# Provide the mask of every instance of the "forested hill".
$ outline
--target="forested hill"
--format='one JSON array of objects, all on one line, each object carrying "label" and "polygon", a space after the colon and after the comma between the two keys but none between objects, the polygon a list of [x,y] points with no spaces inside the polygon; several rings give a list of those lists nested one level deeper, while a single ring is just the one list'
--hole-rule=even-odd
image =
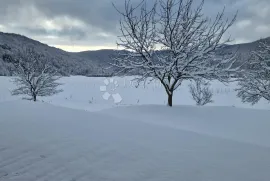
[{"label": "forested hill", "polygon": [[[0,32],[0,75],[5,76],[12,75],[11,66],[9,63],[3,61],[3,55],[8,54],[14,55],[20,49],[25,46],[34,46],[37,51],[45,55],[48,59],[52,61],[52,65],[57,69],[60,74],[65,76],[72,75],[99,76],[106,75],[112,75],[116,70],[112,68],[109,68],[112,61],[113,56],[117,55],[118,51],[116,50],[106,50],[88,51],[76,53],[67,52],[57,48],[49,46],[40,42],[26,37],[18,34],[6,33]],[[250,53],[258,47],[259,40],[254,42],[249,43],[234,45],[227,45],[221,50],[222,52],[231,53],[238,51],[239,57],[239,61],[243,61],[249,57]],[[270,38],[267,38],[266,41],[270,43]]]},{"label": "forested hill", "polygon": [[16,34],[4,33],[0,32],[0,75],[11,75],[10,67],[11,65],[3,61],[3,55],[8,54],[15,55],[17,51],[23,47],[32,46],[40,53],[45,55],[51,62],[54,67],[58,70],[60,74],[65,75],[89,75],[98,71],[97,67],[91,62],[91,59],[87,59],[80,56],[74,53],[67,52],[60,49],[54,48],[42,43],[20,35]]}]

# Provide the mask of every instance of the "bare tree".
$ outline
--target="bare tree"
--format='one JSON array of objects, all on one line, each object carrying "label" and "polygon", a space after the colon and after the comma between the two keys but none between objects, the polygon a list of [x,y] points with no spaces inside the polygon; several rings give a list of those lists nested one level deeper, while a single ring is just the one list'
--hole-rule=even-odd
[{"label": "bare tree", "polygon": [[190,92],[193,98],[198,106],[203,106],[209,103],[211,103],[214,101],[212,100],[213,94],[211,90],[210,91],[210,86],[209,82],[206,81],[202,79],[200,79],[193,81],[196,83],[189,85]]},{"label": "bare tree", "polygon": [[260,45],[256,51],[252,52],[251,59],[248,65],[247,69],[243,74],[238,84],[239,88],[235,90],[239,91],[238,92],[237,96],[242,99],[242,102],[246,103],[250,103],[253,105],[255,104],[262,98],[267,100],[270,101],[270,47],[269,43],[265,42],[260,42]]},{"label": "bare tree", "polygon": [[62,90],[56,88],[61,84],[56,81],[61,78],[57,75],[55,70],[50,66],[48,61],[44,55],[39,54],[32,48],[25,48],[19,51],[12,59],[12,62],[14,66],[15,77],[13,78],[13,82],[17,85],[16,89],[12,91],[12,95],[27,95],[27,100],[37,101],[37,96],[51,96],[58,93],[62,92]]},{"label": "bare tree", "polygon": [[147,8],[147,4],[144,0],[137,6],[133,7],[129,0],[126,0],[124,12],[119,11],[122,17],[120,23],[122,35],[119,38],[118,46],[122,47],[126,50],[116,59],[114,64],[124,72],[133,71],[137,71],[142,75],[137,81],[143,81],[150,77],[154,79],[158,79],[164,87],[168,96],[168,105],[172,107],[172,100],[174,91],[179,87],[184,80],[192,80],[200,78],[213,79],[217,79],[221,81],[226,81],[229,77],[229,73],[237,70],[236,68],[232,69],[234,62],[234,55],[223,55],[217,56],[216,53],[222,46],[230,41],[230,39],[222,39],[225,32],[232,26],[236,19],[236,15],[230,20],[224,20],[224,10],[216,16],[214,20],[204,16],[202,11],[204,0],[196,7],[193,6],[193,0],[158,0],[151,8]]}]

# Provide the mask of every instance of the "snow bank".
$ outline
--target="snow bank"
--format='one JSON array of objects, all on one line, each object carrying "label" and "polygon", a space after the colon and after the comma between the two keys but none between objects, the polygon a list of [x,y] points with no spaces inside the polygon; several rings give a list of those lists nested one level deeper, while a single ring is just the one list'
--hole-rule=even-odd
[{"label": "snow bank", "polygon": [[[91,180],[98,181],[110,181],[114,180],[121,181],[170,181],[174,180],[195,181],[270,181],[270,159],[268,143],[263,136],[268,136],[265,131],[270,129],[269,125],[266,121],[270,116],[268,111],[219,108],[208,108],[176,107],[172,109],[156,106],[146,106],[123,108],[118,108],[110,110],[92,113],[53,106],[46,103],[36,103],[20,101],[0,102],[0,181],[87,181]],[[248,136],[248,132],[252,133],[249,138],[253,138],[255,129],[258,134],[250,143],[239,135]],[[224,128],[223,134],[217,135],[220,131]],[[243,119],[250,117],[246,124]],[[231,120],[225,119],[226,115]],[[228,131],[231,127],[233,132]],[[218,131],[213,132],[214,128]],[[239,134],[235,135],[237,130]]]},{"label": "snow bank", "polygon": [[143,106],[136,106],[116,108],[103,111],[101,113],[124,119],[131,119],[143,122],[167,127],[179,130],[185,130],[208,135],[232,140],[236,141],[249,143],[267,147],[270,147],[270,130],[269,132],[270,124],[270,110],[264,110],[246,109],[230,107],[214,107],[208,106],[204,107],[188,106],[176,106],[171,108],[163,106],[153,105],[151,106],[145,105]]}]

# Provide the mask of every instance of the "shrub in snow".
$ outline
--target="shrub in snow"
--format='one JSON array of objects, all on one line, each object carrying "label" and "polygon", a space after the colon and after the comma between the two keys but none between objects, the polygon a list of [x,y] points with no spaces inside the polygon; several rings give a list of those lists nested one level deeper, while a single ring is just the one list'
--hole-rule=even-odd
[{"label": "shrub in snow", "polygon": [[44,56],[35,52],[33,48],[26,48],[18,52],[17,56],[13,56],[12,62],[14,65],[14,72],[15,76],[12,81],[16,84],[17,88],[12,91],[12,95],[26,95],[25,99],[35,101],[37,100],[37,96],[51,96],[58,93],[63,90],[57,89],[60,84],[56,81],[60,78],[56,73],[56,72],[49,63]]},{"label": "shrub in snow", "polygon": [[237,96],[245,103],[250,103],[253,105],[255,104],[262,98],[267,100],[270,101],[270,45],[265,42],[261,42],[259,48],[255,51],[252,54],[252,55],[248,68],[242,75],[241,79],[240,79],[238,84],[239,88],[235,90],[239,91],[238,92]]},{"label": "shrub in snow", "polygon": [[166,91],[168,98],[168,105],[172,107],[172,100],[174,92],[181,84],[185,80],[195,80],[199,78],[214,79],[221,81],[227,81],[231,73],[235,73],[238,69],[232,69],[235,61],[235,53],[229,54],[223,53],[217,54],[225,44],[231,40],[222,38],[224,34],[235,22],[236,16],[231,20],[224,20],[224,12],[218,13],[215,20],[212,20],[203,14],[203,10],[204,0],[196,7],[194,6],[194,0],[163,0],[157,1],[150,9],[147,5],[147,1],[145,0],[137,6],[130,4],[130,0],[126,0],[125,5],[124,12],[118,12],[123,16],[120,25],[122,31],[118,44],[126,50],[121,52],[115,60],[114,66],[120,68],[121,72],[140,72],[141,76],[137,79],[139,83],[150,77],[160,81]]},{"label": "shrub in snow", "polygon": [[192,96],[198,106],[203,106],[209,103],[212,103],[213,101],[212,99],[213,95],[212,91],[210,89],[210,84],[204,80],[203,79],[199,79],[193,82],[196,82],[194,83],[189,85],[189,89]]}]

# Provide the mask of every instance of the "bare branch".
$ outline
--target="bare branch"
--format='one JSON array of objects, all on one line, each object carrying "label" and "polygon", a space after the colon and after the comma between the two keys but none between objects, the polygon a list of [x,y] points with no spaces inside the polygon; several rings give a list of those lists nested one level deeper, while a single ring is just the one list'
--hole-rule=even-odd
[{"label": "bare branch", "polygon": [[129,0],[126,0],[124,12],[119,12],[122,17],[120,24],[121,35],[117,44],[125,49],[125,53],[116,58],[114,65],[122,70],[133,71],[138,71],[143,76],[138,80],[142,81],[149,77],[160,80],[168,95],[172,95],[174,91],[180,86],[183,80],[196,80],[200,78],[211,79],[217,79],[223,82],[228,81],[232,74],[240,70],[238,69],[233,69],[234,62],[236,61],[235,54],[229,55],[217,55],[223,45],[231,40],[229,39],[223,40],[225,32],[232,26],[236,19],[236,15],[230,20],[224,18],[225,9],[217,15],[213,21],[209,18],[203,15],[203,10],[204,0],[196,7],[194,7],[194,0],[157,0],[152,7],[148,7],[146,1],[142,1],[138,6],[133,7]]},{"label": "bare branch", "polygon": [[260,42],[260,44],[257,50],[253,52],[252,51],[252,56],[250,60],[249,65],[245,72],[242,73],[242,77],[239,81],[239,88],[235,90],[239,91],[238,92],[237,96],[242,99],[243,102],[252,103],[250,104],[255,104],[262,98],[267,100],[270,101],[270,46],[264,42]]},{"label": "bare branch", "polygon": [[62,90],[56,88],[62,84],[57,82],[60,78],[55,70],[50,66],[48,61],[43,55],[39,54],[32,48],[27,47],[20,51],[14,58],[15,76],[12,81],[17,85],[16,89],[12,91],[12,95],[25,95],[30,96],[24,99],[36,101],[38,96],[51,96],[60,92],[62,92]]},{"label": "bare branch", "polygon": [[211,103],[214,101],[212,100],[213,94],[211,90],[210,91],[210,86],[209,82],[206,82],[206,81],[202,79],[199,79],[195,81],[195,84],[190,84],[189,86],[192,97],[195,101],[198,106],[203,106],[209,103]]}]

